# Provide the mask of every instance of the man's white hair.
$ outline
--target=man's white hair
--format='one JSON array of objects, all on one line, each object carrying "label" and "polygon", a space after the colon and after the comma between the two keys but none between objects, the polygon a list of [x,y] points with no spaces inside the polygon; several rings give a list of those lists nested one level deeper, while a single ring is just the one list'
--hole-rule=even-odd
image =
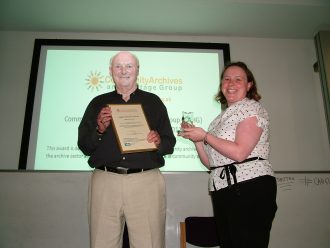
[{"label": "man's white hair", "polygon": [[127,53],[129,54],[135,59],[137,67],[139,68],[139,61],[138,57],[134,54],[128,51],[121,51],[119,52],[110,58],[110,67],[112,67],[112,63],[115,58],[120,54],[123,53]]}]

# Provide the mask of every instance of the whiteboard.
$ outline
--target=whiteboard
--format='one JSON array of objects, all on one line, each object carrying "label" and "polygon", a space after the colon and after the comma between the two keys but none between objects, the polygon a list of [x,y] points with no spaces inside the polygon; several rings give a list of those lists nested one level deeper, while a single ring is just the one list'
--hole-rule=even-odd
[{"label": "whiteboard", "polygon": [[[277,198],[278,210],[274,219],[269,248],[321,248],[330,247],[330,172],[320,173],[284,173],[280,172],[276,174],[278,186]],[[188,216],[208,216],[212,215],[212,207],[210,198],[207,192],[208,173],[193,173],[187,174],[183,173],[181,174],[166,174],[168,200],[167,213],[167,247],[172,248],[179,247],[179,232],[178,223]]]},{"label": "whiteboard", "polygon": [[[88,205],[88,191],[90,180],[90,172],[18,172],[0,171],[0,247],[21,248],[45,247],[50,248],[72,247],[89,248]],[[320,173],[313,173],[276,173],[278,185],[278,194],[277,198],[278,208],[271,233],[270,248],[322,248],[329,247],[330,239],[330,172]],[[206,216],[212,215],[211,201],[207,189],[208,173],[196,172],[194,173],[164,173],[167,189],[167,209],[166,238],[167,248],[179,248],[179,222],[184,220],[187,215]]]}]

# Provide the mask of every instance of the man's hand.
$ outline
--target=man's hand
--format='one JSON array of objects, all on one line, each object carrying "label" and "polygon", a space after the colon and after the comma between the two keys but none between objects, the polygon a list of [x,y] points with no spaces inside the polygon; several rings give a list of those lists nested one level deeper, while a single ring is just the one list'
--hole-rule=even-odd
[{"label": "man's hand", "polygon": [[158,148],[161,142],[161,140],[160,136],[157,131],[151,130],[148,135],[147,137],[147,141],[150,143],[152,143],[153,142],[156,146]]},{"label": "man's hand", "polygon": [[104,133],[106,129],[107,129],[110,124],[112,117],[112,115],[111,108],[107,106],[103,108],[102,108],[97,117],[98,132],[100,133]]}]

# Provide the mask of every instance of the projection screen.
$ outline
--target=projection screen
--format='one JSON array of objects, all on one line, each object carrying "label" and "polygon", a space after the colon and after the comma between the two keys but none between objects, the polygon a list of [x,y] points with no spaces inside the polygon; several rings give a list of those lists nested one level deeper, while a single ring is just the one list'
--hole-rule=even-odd
[{"label": "projection screen", "polygon": [[[87,162],[88,157],[84,156],[78,148],[77,143],[78,126],[88,103],[96,96],[114,90],[114,84],[109,73],[109,62],[111,57],[119,51],[130,51],[138,57],[140,62],[140,71],[138,81],[138,88],[157,94],[162,100],[167,108],[173,130],[175,134],[180,127],[182,111],[192,112],[195,125],[200,126],[206,129],[211,121],[221,112],[221,106],[214,99],[219,87],[220,74],[224,64],[230,60],[229,44],[221,43],[160,42],[152,41],[64,40],[36,39],[33,56],[22,141],[19,168],[29,170],[67,170],[82,171],[91,170]],[[194,145],[190,142],[177,136],[177,142],[173,154],[165,156],[166,165],[160,170],[165,171],[205,171],[204,166],[200,163]]]}]

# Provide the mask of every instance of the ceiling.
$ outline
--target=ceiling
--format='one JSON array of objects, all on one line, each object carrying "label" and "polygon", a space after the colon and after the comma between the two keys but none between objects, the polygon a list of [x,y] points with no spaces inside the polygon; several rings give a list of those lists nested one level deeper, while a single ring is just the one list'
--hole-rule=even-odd
[{"label": "ceiling", "polygon": [[245,37],[286,38],[312,39],[319,30],[330,30],[330,0],[29,0],[0,0],[0,31],[70,32],[133,33],[169,35],[238,36]]}]

